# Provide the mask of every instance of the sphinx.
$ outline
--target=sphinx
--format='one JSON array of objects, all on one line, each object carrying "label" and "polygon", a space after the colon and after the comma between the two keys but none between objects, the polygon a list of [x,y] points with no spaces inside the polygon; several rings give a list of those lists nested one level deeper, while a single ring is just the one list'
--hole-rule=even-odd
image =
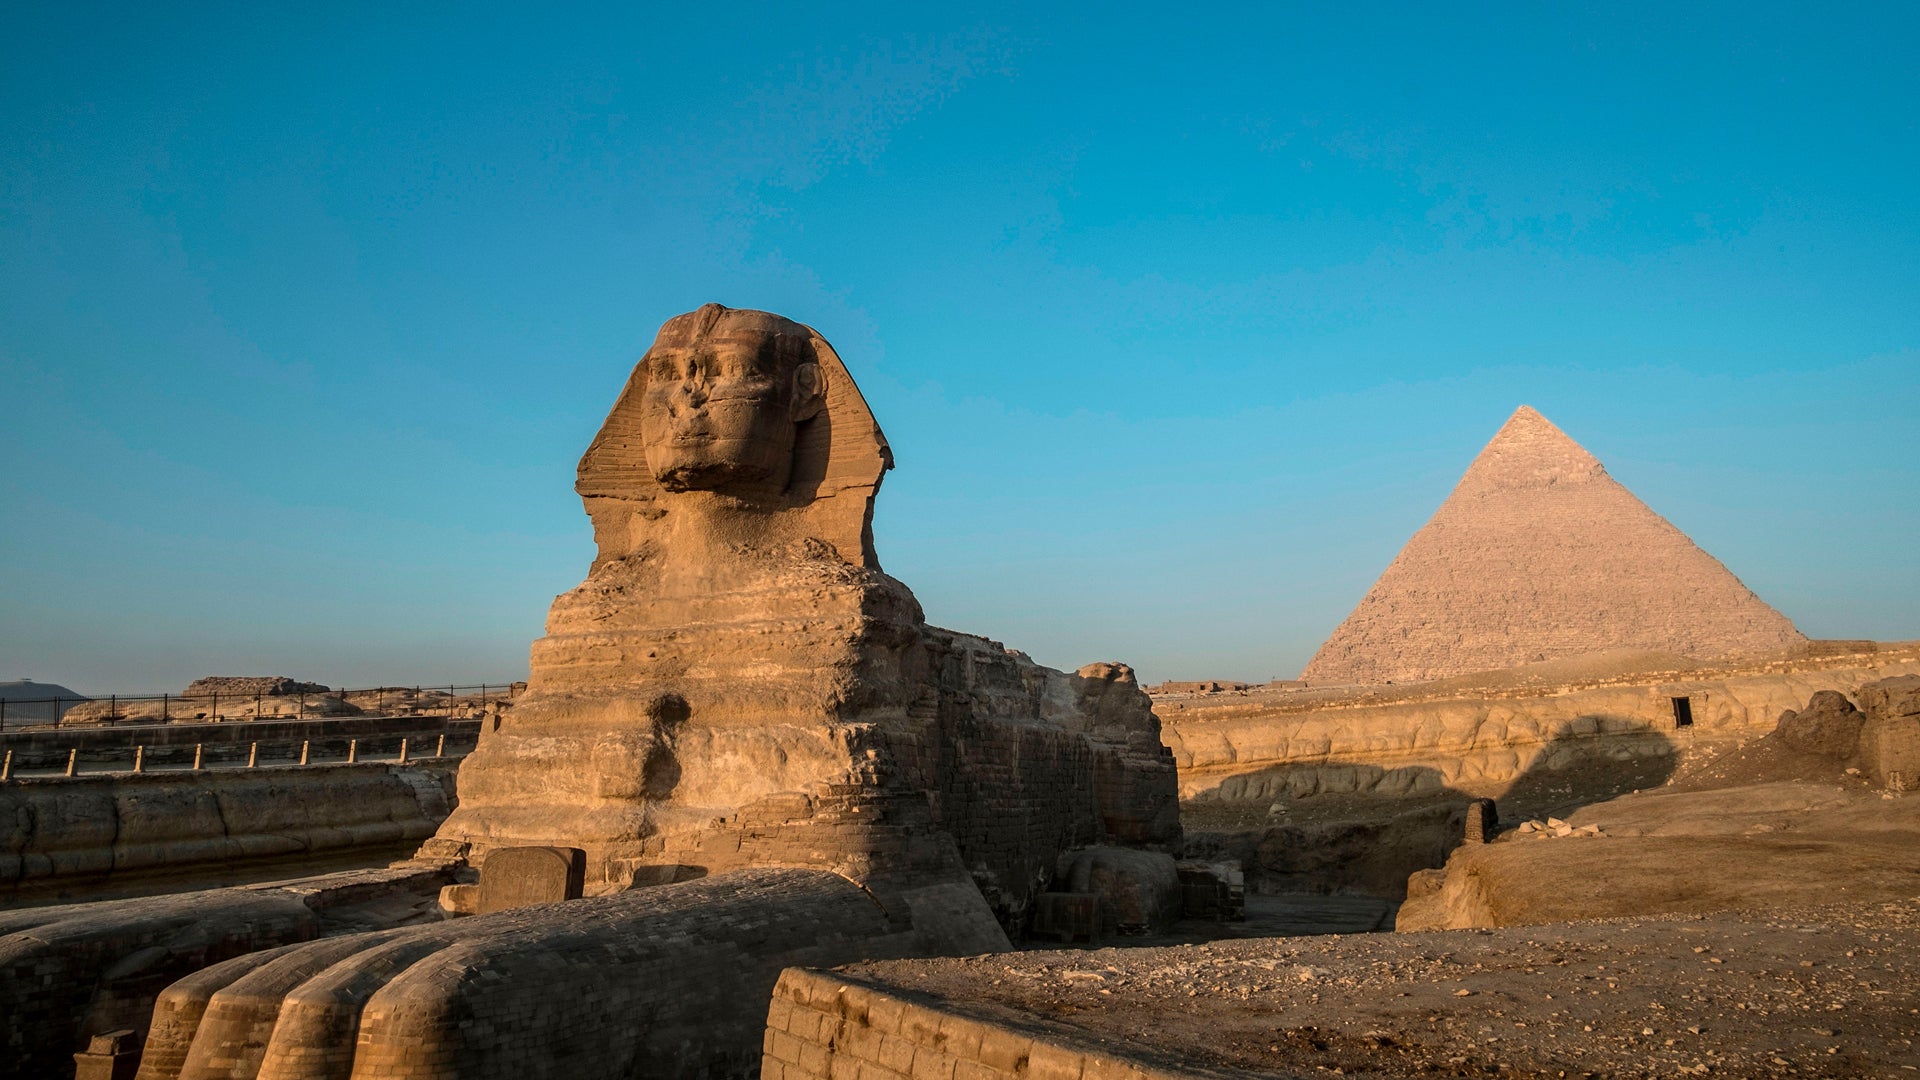
[{"label": "sphinx", "polygon": [[[216,953],[153,996],[140,1080],[212,1077],[496,1077],[753,1076],[770,992],[783,966],[1006,950],[1069,852],[1105,845],[1168,852],[1180,842],[1176,772],[1147,699],[1124,664],[1056,672],[990,640],[930,626],[908,587],[881,570],[872,539],[874,502],[893,454],[846,367],[819,333],[778,315],[709,305],[669,320],[635,368],[580,462],[576,482],[598,549],[582,584],[555,599],[532,653],[529,688],[510,709],[490,715],[458,776],[459,804],[410,865],[480,881],[449,886],[445,921],[318,937],[305,924],[238,954]],[[584,897],[470,915],[462,898],[527,849],[570,853]],[[27,965],[59,930],[37,925],[33,942],[0,938],[0,955]],[[91,940],[118,940],[113,918],[94,918]],[[111,988],[124,1024],[131,991]],[[175,972],[150,956],[142,970]]]},{"label": "sphinx", "polygon": [[[776,315],[709,305],[665,323],[579,463],[576,489],[593,524],[598,554],[584,583],[553,602],[545,636],[532,646],[529,693],[487,728],[460,772],[460,805],[422,854],[483,864],[489,850],[522,844],[582,847],[595,888],[616,888],[675,866],[700,874],[746,865],[807,865],[870,879],[904,873],[889,829],[949,837],[1004,922],[1015,923],[1057,851],[1103,840],[1169,845],[1179,837],[1172,765],[1145,697],[1122,665],[1097,665],[1072,675],[1048,670],[990,641],[929,626],[909,588],[881,570],[871,533],[875,499],[893,458],[885,437],[839,356],[815,330]],[[1008,770],[988,799],[975,798],[986,760]],[[990,842],[1017,822],[1017,842]]]}]

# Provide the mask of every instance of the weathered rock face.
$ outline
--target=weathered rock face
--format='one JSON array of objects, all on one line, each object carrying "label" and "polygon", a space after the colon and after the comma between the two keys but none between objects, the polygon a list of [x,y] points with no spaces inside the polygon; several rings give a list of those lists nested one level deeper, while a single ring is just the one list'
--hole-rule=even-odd
[{"label": "weathered rock face", "polygon": [[928,627],[909,589],[880,570],[870,533],[874,498],[892,456],[875,420],[835,352],[811,329],[771,314],[708,306],[665,324],[580,463],[578,485],[600,550],[585,583],[556,600],[533,654],[529,693],[487,730],[461,770],[462,803],[424,853],[479,861],[497,847],[552,844],[585,849],[590,887],[647,877],[656,866],[684,866],[707,872],[756,865],[815,865],[855,877],[923,880],[964,864],[1005,919],[1016,917],[1061,850],[1111,837],[1135,844],[1169,843],[1179,836],[1173,767],[1148,700],[1123,665],[1095,665],[1074,676],[1044,668],[990,641]]},{"label": "weathered rock face", "polygon": [[1301,677],[1312,684],[1366,684],[1434,679],[1617,648],[1653,649],[1701,659],[1778,651],[1806,640],[1785,617],[1758,598],[1723,566],[1609,476],[1601,463],[1533,409],[1521,406],[1484,449],[1433,518],[1414,535],[1356,608],[1310,661]]},{"label": "weathered rock face", "polygon": [[1858,697],[1866,717],[1859,734],[1858,759],[1865,774],[1874,783],[1895,791],[1920,790],[1920,676],[1906,675],[1873,683],[1861,688]]},{"label": "weathered rock face", "polygon": [[250,696],[254,695],[279,696],[298,694],[323,694],[331,689],[323,684],[298,681],[285,676],[249,677],[228,677],[210,676],[193,680],[182,694],[188,697],[217,695],[226,696]]},{"label": "weathered rock face", "polygon": [[1830,690],[1815,692],[1805,709],[1783,713],[1776,728],[1778,738],[1794,751],[1824,757],[1845,759],[1854,754],[1865,717],[1841,692]]}]

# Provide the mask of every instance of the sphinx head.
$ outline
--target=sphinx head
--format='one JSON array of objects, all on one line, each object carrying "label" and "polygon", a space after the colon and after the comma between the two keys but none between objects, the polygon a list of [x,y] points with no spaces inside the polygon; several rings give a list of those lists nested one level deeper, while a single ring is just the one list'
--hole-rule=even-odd
[{"label": "sphinx head", "polygon": [[640,403],[640,427],[647,467],[656,481],[669,492],[718,491],[751,497],[777,494],[786,488],[792,470],[797,425],[821,412],[825,398],[824,376],[817,358],[814,335],[807,327],[771,313],[709,305],[666,322],[644,359],[645,391]]}]

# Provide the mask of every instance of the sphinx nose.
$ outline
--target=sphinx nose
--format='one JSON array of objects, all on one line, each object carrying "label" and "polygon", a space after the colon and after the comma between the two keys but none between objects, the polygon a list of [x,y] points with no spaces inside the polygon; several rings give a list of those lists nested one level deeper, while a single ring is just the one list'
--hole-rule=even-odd
[{"label": "sphinx nose", "polygon": [[707,402],[710,386],[710,382],[706,374],[696,367],[680,384],[677,396],[681,398],[685,404],[691,407],[697,407]]}]

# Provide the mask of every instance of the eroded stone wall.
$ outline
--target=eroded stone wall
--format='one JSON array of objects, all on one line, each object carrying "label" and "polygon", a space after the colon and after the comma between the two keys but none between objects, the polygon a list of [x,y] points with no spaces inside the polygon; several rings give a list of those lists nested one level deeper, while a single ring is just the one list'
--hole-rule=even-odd
[{"label": "eroded stone wall", "polygon": [[404,844],[429,837],[455,804],[453,765],[427,762],[403,767],[389,763],[339,764],[18,779],[0,786],[0,900],[30,891],[133,874],[189,874],[204,866],[309,853],[316,854]]},{"label": "eroded stone wall", "polygon": [[[1449,787],[1492,797],[1530,769],[1552,769],[1596,748],[1631,755],[1671,755],[1676,745],[1700,739],[1747,740],[1770,731],[1782,711],[1799,708],[1821,689],[1849,693],[1875,680],[1920,672],[1920,652],[1904,647],[1859,659],[1800,665],[1794,669],[1678,674],[1639,683],[1505,691],[1488,689],[1377,703],[1364,693],[1341,699],[1289,693],[1254,694],[1213,703],[1160,702],[1163,736],[1178,763],[1182,797],[1260,800],[1328,793],[1409,794]],[[1687,698],[1693,724],[1677,728],[1673,699]]]}]

